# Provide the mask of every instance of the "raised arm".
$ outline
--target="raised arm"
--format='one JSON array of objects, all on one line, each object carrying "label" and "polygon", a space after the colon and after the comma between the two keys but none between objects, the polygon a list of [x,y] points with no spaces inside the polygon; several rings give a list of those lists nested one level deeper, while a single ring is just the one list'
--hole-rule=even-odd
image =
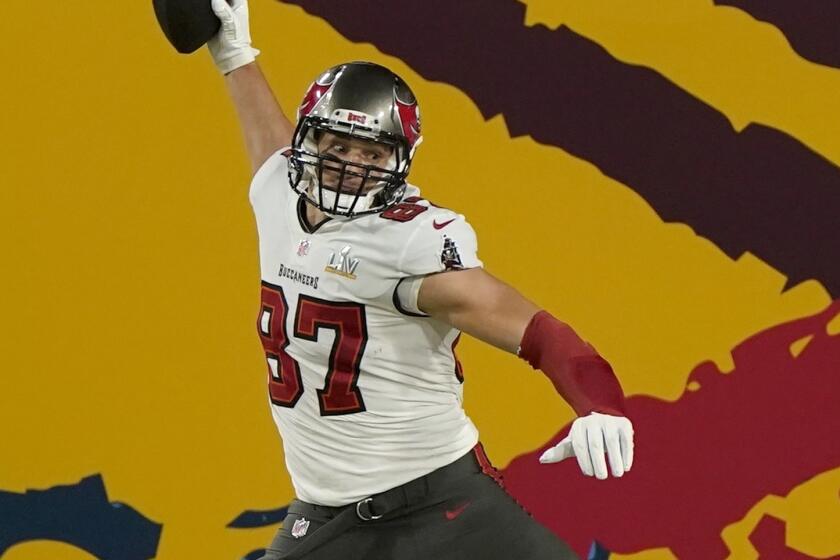
[{"label": "raised arm", "polygon": [[254,174],[270,155],[279,149],[290,145],[294,129],[293,125],[283,112],[255,59],[259,51],[252,48],[249,28],[247,0],[233,0],[230,4],[225,0],[212,0],[212,8],[222,23],[219,33],[207,44],[215,63],[225,77],[225,81],[237,112],[252,170]]},{"label": "raised arm", "polygon": [[621,476],[631,467],[633,460],[633,429],[623,410],[623,393],[610,365],[568,325],[559,321],[514,290],[479,267],[467,270],[452,271],[429,275],[423,279],[417,298],[417,307],[424,312],[490,344],[518,355],[546,374],[562,397],[568,402],[580,417],[574,422],[569,436],[542,455],[541,462],[553,463],[575,455],[584,474],[602,479],[608,477],[604,453],[606,449],[613,476]]},{"label": "raised arm", "polygon": [[282,111],[257,63],[254,62],[234,70],[224,77],[236,110],[244,137],[247,152],[251,163],[252,173],[256,172],[269,156],[281,148],[288,147],[291,143],[294,127]]}]

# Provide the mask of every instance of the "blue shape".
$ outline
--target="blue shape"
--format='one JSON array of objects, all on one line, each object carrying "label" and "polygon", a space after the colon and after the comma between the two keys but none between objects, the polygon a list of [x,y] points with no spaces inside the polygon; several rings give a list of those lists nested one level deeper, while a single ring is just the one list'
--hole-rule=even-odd
[{"label": "blue shape", "polygon": [[245,556],[240,560],[256,560],[264,556],[267,550],[263,549],[259,549],[251,552]]},{"label": "blue shape", "polygon": [[587,558],[587,560],[608,560],[610,555],[610,551],[605,548],[598,541],[593,541],[590,548]]},{"label": "blue shape", "polygon": [[0,491],[0,519],[4,520],[0,526],[0,557],[12,546],[31,540],[46,540],[64,542],[86,551],[101,560],[149,560],[155,558],[163,525],[153,522],[125,503],[109,502],[101,474],[96,474],[85,478],[75,485],[56,486],[46,490],[29,490],[22,494],[4,491]]},{"label": "blue shape", "polygon": [[288,505],[277,509],[260,511],[258,510],[247,510],[242,513],[227,525],[228,528],[249,528],[262,527],[271,525],[281,523],[287,514]]}]

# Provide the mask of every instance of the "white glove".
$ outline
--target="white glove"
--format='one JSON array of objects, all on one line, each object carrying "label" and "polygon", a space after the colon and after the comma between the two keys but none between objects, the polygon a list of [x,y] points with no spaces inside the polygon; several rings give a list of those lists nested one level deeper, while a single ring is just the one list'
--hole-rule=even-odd
[{"label": "white glove", "polygon": [[222,73],[226,75],[237,68],[253,62],[260,51],[251,47],[251,40],[249,26],[249,14],[247,0],[211,0],[212,9],[221,22],[221,27],[218,33],[208,43],[209,50],[216,65]]},{"label": "white glove", "polygon": [[633,424],[626,418],[592,412],[589,416],[577,418],[573,423],[569,435],[558,444],[544,452],[539,459],[540,463],[555,463],[570,457],[575,456],[583,473],[588,476],[595,476],[599,479],[606,479],[608,474],[604,455],[605,447],[613,476],[620,477],[631,468],[633,461]]}]

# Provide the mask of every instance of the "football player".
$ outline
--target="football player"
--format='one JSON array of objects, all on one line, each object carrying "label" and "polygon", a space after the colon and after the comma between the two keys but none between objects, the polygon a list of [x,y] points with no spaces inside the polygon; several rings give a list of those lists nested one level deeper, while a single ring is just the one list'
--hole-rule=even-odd
[{"label": "football player", "polygon": [[406,178],[421,138],[420,113],[414,94],[405,82],[388,69],[368,62],[350,62],[325,70],[307,89],[294,126],[281,110],[254,59],[259,52],[251,47],[246,0],[211,0],[222,27],[208,46],[234,101],[254,174],[249,192],[258,228],[262,286],[257,326],[267,359],[270,408],[283,440],[286,462],[297,497],[263,559],[390,559],[413,558],[552,559],[576,557],[562,541],[531,518],[504,490],[500,478],[478,442],[478,432],[462,408],[462,376],[453,350],[462,331],[518,356],[545,373],[578,415],[567,438],[539,458],[547,464],[575,456],[584,474],[601,478],[624,475],[633,462],[633,425],[624,415],[622,390],[608,363],[572,329],[481,268],[474,231],[461,214],[430,204]]}]

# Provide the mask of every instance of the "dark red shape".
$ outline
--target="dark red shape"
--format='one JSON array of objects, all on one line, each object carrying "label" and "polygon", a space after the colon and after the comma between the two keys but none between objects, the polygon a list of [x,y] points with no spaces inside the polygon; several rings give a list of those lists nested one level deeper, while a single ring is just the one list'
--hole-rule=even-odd
[{"label": "dark red shape", "polygon": [[400,222],[407,222],[412,220],[418,215],[428,210],[427,206],[411,203],[413,202],[404,201],[391,207],[380,214],[380,217]]},{"label": "dark red shape", "polygon": [[350,41],[372,43],[386,53],[400,57],[428,80],[450,83],[470,96],[486,119],[503,113],[512,136],[529,135],[539,142],[556,146],[597,166],[603,173],[636,190],[664,220],[688,223],[698,234],[707,237],[735,260],[748,250],[787,275],[791,285],[813,278],[821,281],[832,294],[840,294],[840,260],[837,248],[837,217],[840,213],[840,168],[781,131],[754,123],[738,134],[725,116],[651,69],[618,61],[597,44],[564,27],[553,31],[542,25],[525,27],[525,4],[515,0],[410,0],[395,2],[356,0],[351,11],[331,0],[285,0],[327,20]]},{"label": "dark red shape", "polygon": [[[732,350],[735,370],[723,375],[711,361],[698,365],[688,378],[701,384],[696,392],[687,391],[674,403],[646,396],[631,397],[625,403],[636,432],[636,455],[633,470],[622,478],[600,481],[582,476],[574,459],[555,465],[539,465],[538,456],[567,435],[568,425],[544,447],[514,460],[504,472],[506,487],[536,518],[548,526],[583,556],[594,539],[610,551],[627,554],[658,547],[668,547],[682,560],[712,560],[726,558],[728,551],[720,536],[724,527],[742,518],[758,501],[770,494],[783,496],[815,475],[840,466],[840,445],[834,445],[840,426],[840,336],[828,336],[825,324],[840,312],[840,299],[821,313],[771,328],[746,340]],[[796,359],[789,350],[791,344],[809,335],[814,337]]]},{"label": "dark red shape", "polygon": [[[352,414],[366,410],[363,398],[357,384],[360,373],[360,363],[368,340],[365,309],[363,305],[352,302],[333,302],[300,294],[293,321],[294,337],[317,342],[320,329],[330,329],[335,333],[323,389],[317,389],[321,416]],[[267,357],[278,362],[278,377],[274,377],[269,365],[268,380],[269,392],[272,404],[293,409],[304,392],[299,363],[285,351],[290,342],[286,326],[289,307],[282,287],[263,281],[261,291],[261,306],[257,321],[257,329]],[[263,329],[262,316],[268,312],[267,331]]]},{"label": "dark red shape", "polygon": [[[764,515],[748,538],[759,553],[759,560],[816,560],[815,557],[809,556],[789,547],[786,543],[785,533],[786,527],[783,521],[769,515]],[[840,560],[840,555],[836,555],[824,560]]]},{"label": "dark red shape", "polygon": [[299,296],[295,322],[294,337],[317,342],[320,329],[334,330],[335,335],[329,359],[329,365],[323,389],[317,389],[321,416],[352,414],[366,410],[362,394],[357,385],[360,374],[360,364],[367,342],[365,306],[354,302],[331,302],[303,294]]},{"label": "dark red shape", "polygon": [[[275,378],[268,363],[268,385],[270,398],[273,404],[284,407],[293,408],[301,397],[304,390],[299,365],[285,350],[290,344],[286,330],[286,322],[288,314],[288,305],[282,288],[263,282],[261,289],[261,305],[257,320],[257,328],[267,359],[272,359],[277,362],[278,376]],[[268,332],[263,331],[262,316],[268,312]]]},{"label": "dark red shape", "polygon": [[840,41],[838,41],[838,29],[840,29],[840,2],[833,0],[715,0],[715,4],[736,7],[748,13],[757,19],[770,23],[782,31],[795,51],[801,56],[814,62],[840,68]]}]

